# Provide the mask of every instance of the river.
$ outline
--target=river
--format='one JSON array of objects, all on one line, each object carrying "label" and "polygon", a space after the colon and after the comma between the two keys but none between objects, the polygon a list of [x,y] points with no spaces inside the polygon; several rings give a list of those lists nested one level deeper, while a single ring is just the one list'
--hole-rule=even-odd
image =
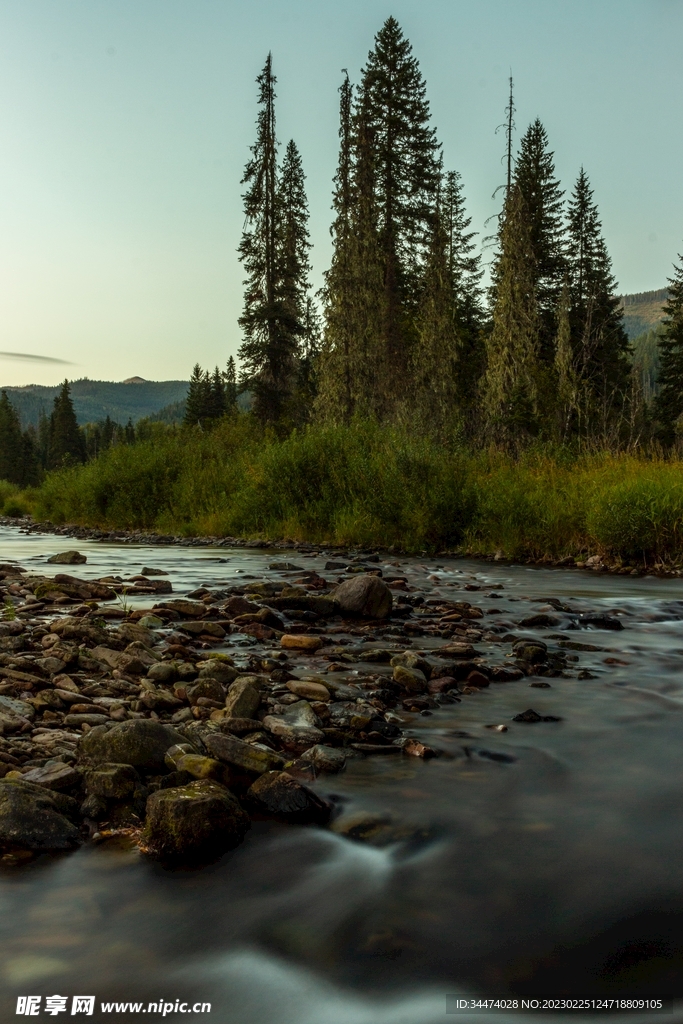
[{"label": "river", "polygon": [[[436,759],[366,757],[350,760],[343,774],[319,777],[315,785],[350,811],[370,812],[398,824],[394,840],[381,847],[351,841],[324,829],[256,823],[240,847],[204,869],[168,871],[123,845],[85,846],[75,853],[0,872],[0,974],[5,992],[3,1020],[13,1019],[17,994],[94,994],[100,1001],[211,1003],[211,1014],[169,1012],[174,1019],[252,1024],[433,1024],[438,1021],[564,1020],[567,1016],[526,1011],[446,1014],[446,996],[518,999],[536,996],[682,996],[683,978],[683,585],[682,581],[452,560],[400,558],[391,566],[430,597],[466,598],[484,609],[487,624],[506,627],[517,636],[547,637],[556,633],[601,649],[575,653],[568,672],[532,689],[529,679],[487,688],[424,715],[406,715],[416,736],[444,753]],[[176,595],[252,577],[268,578],[274,551],[77,542],[89,561],[76,571],[84,578],[139,572],[143,565],[168,570]],[[44,566],[46,556],[74,544],[54,537],[0,528],[0,562],[15,559],[29,570]],[[572,618],[551,605],[556,600],[575,611],[607,611],[621,619],[624,630],[575,629]],[[540,611],[555,613],[562,623],[554,629],[521,630],[518,620]],[[529,708],[562,721],[526,723],[511,720]],[[289,556],[322,573],[327,555]],[[647,1022],[660,1015],[640,1010],[617,1017]],[[117,1015],[129,1021],[156,1019],[145,1010]],[[576,1011],[574,1019],[598,1019],[605,1014]],[[665,1020],[683,1020],[683,1002]],[[487,652],[497,645],[483,640],[476,648]],[[116,1017],[96,1009],[93,1020]],[[486,727],[507,724],[505,733]]]}]

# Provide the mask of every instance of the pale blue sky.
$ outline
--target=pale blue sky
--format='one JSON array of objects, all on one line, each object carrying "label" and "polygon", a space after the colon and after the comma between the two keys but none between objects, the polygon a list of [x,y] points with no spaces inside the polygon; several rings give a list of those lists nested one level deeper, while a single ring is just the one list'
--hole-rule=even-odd
[{"label": "pale blue sky", "polygon": [[187,378],[193,363],[222,364],[238,349],[242,270],[235,256],[243,220],[239,181],[254,132],[257,75],[270,48],[278,81],[278,132],[281,142],[296,138],[307,175],[315,284],[328,264],[331,184],[337,156],[337,92],[343,66],[356,81],[376,32],[389,13],[398,18],[420,61],[447,168],[460,170],[474,226],[480,233],[498,205],[490,196],[502,179],[503,136],[493,132],[503,118],[509,68],[515,77],[518,135],[538,115],[548,130],[560,178],[568,190],[583,163],[594,187],[621,292],[663,287],[683,240],[683,0],[401,0],[397,2],[305,0],[0,0],[0,351],[24,352],[69,360],[71,367],[1,359],[0,384],[54,383],[64,376],[119,380],[134,374],[153,379]]}]

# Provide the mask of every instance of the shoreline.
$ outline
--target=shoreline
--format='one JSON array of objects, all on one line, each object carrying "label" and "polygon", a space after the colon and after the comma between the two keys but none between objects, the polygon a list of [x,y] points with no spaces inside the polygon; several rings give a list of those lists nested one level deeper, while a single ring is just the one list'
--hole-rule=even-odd
[{"label": "shoreline", "polygon": [[[14,528],[27,533],[39,533],[79,540],[91,540],[112,543],[188,547],[230,547],[250,549],[310,552],[348,554],[370,553],[369,548],[332,544],[328,542],[314,543],[308,541],[253,539],[230,536],[223,537],[211,535],[190,537],[143,530],[109,530],[72,524],[58,525],[49,521],[37,522],[30,516],[18,518],[0,515],[0,525]],[[459,549],[453,550],[422,551],[417,555],[395,546],[387,548],[377,547],[372,549],[372,553],[406,557],[436,557],[473,560],[498,564],[519,565],[541,568],[574,569],[639,577],[676,578],[683,577],[683,567],[658,563],[644,567],[607,561],[600,555],[587,555],[583,562],[570,557],[555,559],[549,557],[535,558],[529,556],[507,557],[501,550],[493,555],[486,553]]]}]

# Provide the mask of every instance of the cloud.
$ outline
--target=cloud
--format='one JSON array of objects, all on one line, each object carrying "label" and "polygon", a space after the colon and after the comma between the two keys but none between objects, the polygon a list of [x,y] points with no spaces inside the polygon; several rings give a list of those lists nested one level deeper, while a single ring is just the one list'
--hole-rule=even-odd
[{"label": "cloud", "polygon": [[0,358],[23,360],[53,364],[70,365],[75,365],[67,361],[51,357],[44,356],[25,353],[5,352],[0,350]]}]

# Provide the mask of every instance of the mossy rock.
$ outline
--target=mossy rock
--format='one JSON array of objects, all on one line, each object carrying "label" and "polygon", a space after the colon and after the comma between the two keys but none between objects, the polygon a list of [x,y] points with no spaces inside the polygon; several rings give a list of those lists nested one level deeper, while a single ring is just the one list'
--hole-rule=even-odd
[{"label": "mossy rock", "polygon": [[149,797],[147,803],[147,821],[143,839],[152,853],[166,859],[192,861],[218,855],[240,844],[250,826],[250,819],[231,792],[223,786],[211,780],[203,779],[180,787],[159,789]]},{"label": "mossy rock", "polygon": [[98,726],[90,730],[80,739],[78,747],[79,758],[93,765],[112,763],[128,765],[147,771],[166,772],[165,755],[168,749],[175,744],[187,742],[186,738],[173,728],[160,722],[147,719],[140,719],[117,724],[112,727]]}]

